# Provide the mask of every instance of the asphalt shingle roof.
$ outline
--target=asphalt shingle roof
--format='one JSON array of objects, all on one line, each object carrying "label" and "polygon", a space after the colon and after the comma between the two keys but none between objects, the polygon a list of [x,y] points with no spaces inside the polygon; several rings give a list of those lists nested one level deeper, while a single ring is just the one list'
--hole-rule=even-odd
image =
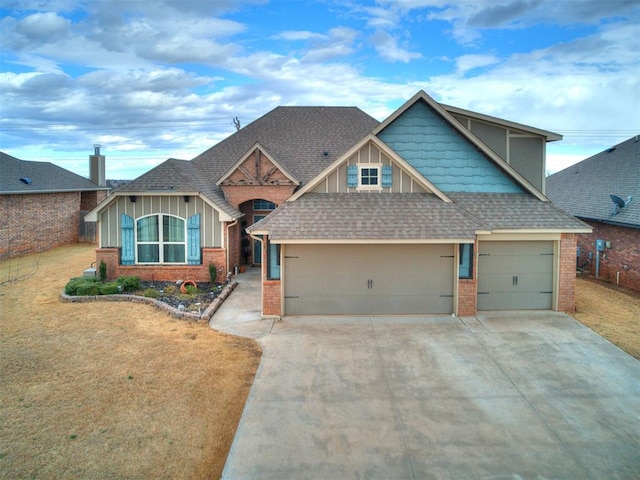
[{"label": "asphalt shingle roof", "polygon": [[474,231],[482,226],[459,211],[453,203],[445,203],[433,194],[374,194],[334,193],[330,194],[308,193],[293,202],[286,202],[264,219],[250,227],[251,231],[266,229],[270,232],[270,238],[275,241],[300,239],[381,240],[455,239],[474,239]]},{"label": "asphalt shingle roof", "polygon": [[[0,151],[0,194],[23,194],[36,193],[103,190],[107,187],[101,187],[85,178],[49,162],[27,161],[21,160],[4,153]],[[21,178],[30,178],[31,184],[24,183]]]},{"label": "asphalt shingle roof", "polygon": [[215,182],[223,175],[257,142],[264,146],[279,164],[304,185],[375,128],[380,123],[357,107],[285,107],[276,108],[193,159]]},{"label": "asphalt shingle roof", "polygon": [[288,202],[281,206],[264,219],[249,227],[249,231],[267,230],[274,241],[307,239],[316,240],[364,240],[473,239],[477,230],[544,229],[556,229],[565,230],[591,228],[583,222],[557,208],[549,202],[543,202],[529,194],[517,194],[459,193],[450,195],[454,203],[445,203],[433,194],[358,194],[352,193],[334,194],[308,193],[293,202]]},{"label": "asphalt shingle roof", "polygon": [[276,161],[303,185],[314,177],[372,130],[379,122],[356,107],[278,107],[239,130],[190,161],[170,159],[117,190],[119,192],[138,192],[164,190],[187,191],[199,191],[236,219],[241,214],[226,203],[222,190],[217,185],[218,180],[232,168],[256,143],[260,143]]},{"label": "asphalt shingle roof", "polygon": [[452,193],[448,196],[463,210],[492,230],[531,229],[573,229],[590,228],[588,225],[558,208],[550,202],[544,202],[539,200],[531,194],[521,194],[465,193]]},{"label": "asphalt shingle roof", "polygon": [[[582,218],[602,221],[640,228],[640,136],[636,136],[619,144],[552,175],[546,179],[547,195],[556,205],[574,215]],[[614,216],[614,204],[610,197],[611,193],[626,200],[629,195],[634,199]]]},{"label": "asphalt shingle roof", "polygon": [[199,166],[199,165],[191,161],[175,159],[171,158],[134,180],[116,189],[113,193],[126,194],[131,194],[147,192],[185,192],[202,193],[233,218],[240,218],[243,214],[232,207],[225,201],[223,193]]}]

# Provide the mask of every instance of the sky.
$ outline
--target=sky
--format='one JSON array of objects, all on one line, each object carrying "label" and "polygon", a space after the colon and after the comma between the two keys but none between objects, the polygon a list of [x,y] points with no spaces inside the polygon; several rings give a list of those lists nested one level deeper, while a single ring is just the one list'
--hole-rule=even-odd
[{"label": "sky", "polygon": [[236,131],[234,120],[245,126],[279,105],[319,105],[356,106],[381,121],[421,89],[439,102],[562,134],[564,140],[547,144],[547,173],[553,173],[640,133],[640,2],[636,0],[366,0],[0,0],[0,151],[24,160],[49,161],[83,176],[89,176],[88,157],[97,143],[107,159],[106,176],[110,179],[133,179],[170,157],[189,160]]}]

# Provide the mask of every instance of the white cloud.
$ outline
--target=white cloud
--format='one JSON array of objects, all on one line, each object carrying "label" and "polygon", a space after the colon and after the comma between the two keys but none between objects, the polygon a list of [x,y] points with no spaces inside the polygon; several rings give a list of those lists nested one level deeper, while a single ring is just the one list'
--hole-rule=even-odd
[{"label": "white cloud", "polygon": [[498,58],[493,55],[481,54],[469,54],[467,55],[462,55],[456,59],[456,64],[457,70],[459,74],[464,74],[471,70],[473,70],[477,68],[484,67],[498,63]]},{"label": "white cloud", "polygon": [[399,62],[406,63],[419,58],[422,56],[419,52],[412,52],[400,46],[397,38],[382,30],[377,30],[370,38],[371,42],[381,58],[389,62]]},{"label": "white cloud", "polygon": [[278,39],[294,41],[298,41],[314,39],[325,39],[328,37],[326,35],[320,34],[306,30],[287,30],[273,36],[273,38]]}]

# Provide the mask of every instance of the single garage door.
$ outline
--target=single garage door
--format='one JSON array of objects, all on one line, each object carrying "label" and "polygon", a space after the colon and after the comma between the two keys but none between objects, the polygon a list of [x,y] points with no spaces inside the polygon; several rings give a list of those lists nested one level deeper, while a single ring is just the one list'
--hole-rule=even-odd
[{"label": "single garage door", "polygon": [[495,310],[552,309],[553,285],[554,246],[553,241],[502,242],[497,241],[492,242],[479,242],[478,275],[478,310]]},{"label": "single garage door", "polygon": [[451,313],[453,309],[453,282],[454,262],[452,245],[286,245],[284,261],[284,298],[286,315],[317,314],[406,314]]}]

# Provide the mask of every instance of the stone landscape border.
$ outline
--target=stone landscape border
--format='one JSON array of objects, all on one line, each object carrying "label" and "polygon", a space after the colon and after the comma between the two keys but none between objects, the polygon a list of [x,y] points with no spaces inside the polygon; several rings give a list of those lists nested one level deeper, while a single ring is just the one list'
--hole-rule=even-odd
[{"label": "stone landscape border", "polygon": [[73,303],[79,303],[97,301],[105,301],[116,302],[127,301],[139,303],[146,303],[166,312],[175,317],[180,319],[196,321],[203,320],[209,321],[217,310],[236,287],[239,282],[231,282],[225,286],[221,293],[217,296],[205,310],[199,314],[179,310],[168,304],[156,299],[137,295],[123,294],[102,295],[80,296],[69,295],[62,291],[60,295],[61,301]]}]

